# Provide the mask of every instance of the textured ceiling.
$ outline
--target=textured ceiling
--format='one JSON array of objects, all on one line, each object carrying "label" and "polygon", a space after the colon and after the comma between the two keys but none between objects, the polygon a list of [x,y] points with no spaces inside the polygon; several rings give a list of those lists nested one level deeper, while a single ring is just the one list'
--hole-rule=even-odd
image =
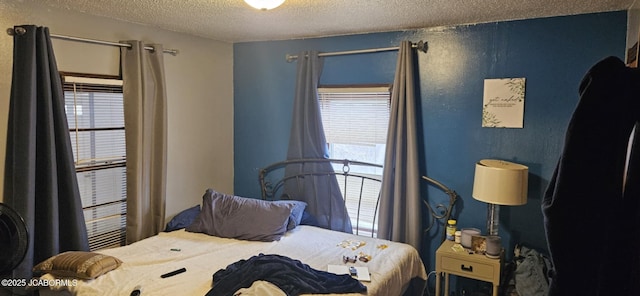
[{"label": "textured ceiling", "polygon": [[627,10],[635,0],[287,0],[281,7],[268,11],[256,10],[245,4],[243,0],[42,0],[35,0],[41,4],[160,28],[228,42],[279,40],[376,32],[511,20],[622,10]]}]

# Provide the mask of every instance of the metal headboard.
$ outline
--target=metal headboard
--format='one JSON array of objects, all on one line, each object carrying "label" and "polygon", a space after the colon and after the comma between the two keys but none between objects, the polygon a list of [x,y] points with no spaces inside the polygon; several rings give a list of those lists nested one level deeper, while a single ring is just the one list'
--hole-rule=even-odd
[{"label": "metal headboard", "polygon": [[[422,175],[422,179],[426,180],[440,189],[446,193],[449,197],[449,203],[447,207],[443,203],[436,204],[435,208],[430,205],[424,198],[423,201],[429,212],[430,216],[429,225],[424,229],[423,233],[425,237],[431,229],[435,226],[437,221],[441,219],[444,223],[451,218],[452,210],[457,200],[458,194],[443,184],[436,180]],[[446,237],[446,233],[444,230],[442,233],[442,241],[444,241]]]},{"label": "metal headboard", "polygon": [[[378,212],[380,197],[380,190],[382,170],[383,166],[371,163],[341,159],[296,159],[274,163],[264,168],[259,171],[259,179],[262,199],[267,200],[292,199],[293,197],[287,196],[282,193],[285,182],[302,180],[319,176],[335,175],[341,188],[342,193],[348,208],[350,208],[349,215],[355,215],[354,234],[362,235],[361,230],[368,236],[374,236],[377,229]],[[441,220],[445,223],[451,216],[453,207],[458,197],[457,193],[438,181],[423,175],[422,178],[446,193],[449,197],[449,205],[439,203],[433,207],[424,199],[422,199],[429,213],[429,224],[424,230],[425,235]],[[284,177],[284,170],[287,166],[308,164],[309,163],[329,163],[335,167],[342,168],[329,172],[316,173],[306,172]],[[358,170],[378,170],[377,174],[354,172]],[[363,202],[369,202],[368,206],[363,206]],[[443,241],[445,237],[444,230],[442,236]],[[372,191],[376,193],[371,197]],[[375,204],[371,204],[373,198]]]},{"label": "metal headboard", "polygon": [[[315,184],[316,178],[331,175],[335,175],[346,206],[351,217],[354,233],[358,235],[375,236],[377,225],[382,169],[382,165],[343,159],[296,159],[275,163],[260,170],[259,177],[262,199],[268,200],[289,199],[295,198],[282,193],[284,186],[286,182],[301,182],[301,180],[313,180],[311,184]],[[302,165],[311,163],[328,163],[336,169],[328,172],[304,172],[284,177],[284,170],[287,166]],[[318,186],[331,186],[331,183],[323,183]]]}]

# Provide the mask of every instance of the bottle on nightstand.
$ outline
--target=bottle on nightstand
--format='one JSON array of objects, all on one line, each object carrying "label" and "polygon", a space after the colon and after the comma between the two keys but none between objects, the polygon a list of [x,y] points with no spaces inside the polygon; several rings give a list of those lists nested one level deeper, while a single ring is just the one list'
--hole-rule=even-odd
[{"label": "bottle on nightstand", "polygon": [[448,220],[446,228],[446,239],[449,240],[453,241],[455,238],[456,227],[457,221],[452,219],[450,220]]}]

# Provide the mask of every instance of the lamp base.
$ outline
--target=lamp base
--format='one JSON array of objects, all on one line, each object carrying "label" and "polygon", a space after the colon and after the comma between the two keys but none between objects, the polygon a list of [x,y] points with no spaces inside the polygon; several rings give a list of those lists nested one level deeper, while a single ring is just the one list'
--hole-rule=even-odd
[{"label": "lamp base", "polygon": [[491,235],[496,236],[498,235],[499,221],[499,209],[500,211],[499,205],[495,204],[489,203],[487,207],[487,235]]}]

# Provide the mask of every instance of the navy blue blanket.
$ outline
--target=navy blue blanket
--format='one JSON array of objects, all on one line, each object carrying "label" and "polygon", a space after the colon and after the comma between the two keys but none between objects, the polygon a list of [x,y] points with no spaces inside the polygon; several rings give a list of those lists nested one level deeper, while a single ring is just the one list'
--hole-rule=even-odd
[{"label": "navy blue blanket", "polygon": [[231,295],[239,289],[250,287],[254,281],[261,280],[270,282],[282,290],[288,295],[343,293],[357,293],[366,291],[366,286],[348,275],[338,275],[322,271],[316,270],[301,262],[284,256],[259,254],[246,260],[241,260],[228,266],[224,269],[217,271],[213,276],[213,288],[205,295],[210,296],[224,296]]}]

